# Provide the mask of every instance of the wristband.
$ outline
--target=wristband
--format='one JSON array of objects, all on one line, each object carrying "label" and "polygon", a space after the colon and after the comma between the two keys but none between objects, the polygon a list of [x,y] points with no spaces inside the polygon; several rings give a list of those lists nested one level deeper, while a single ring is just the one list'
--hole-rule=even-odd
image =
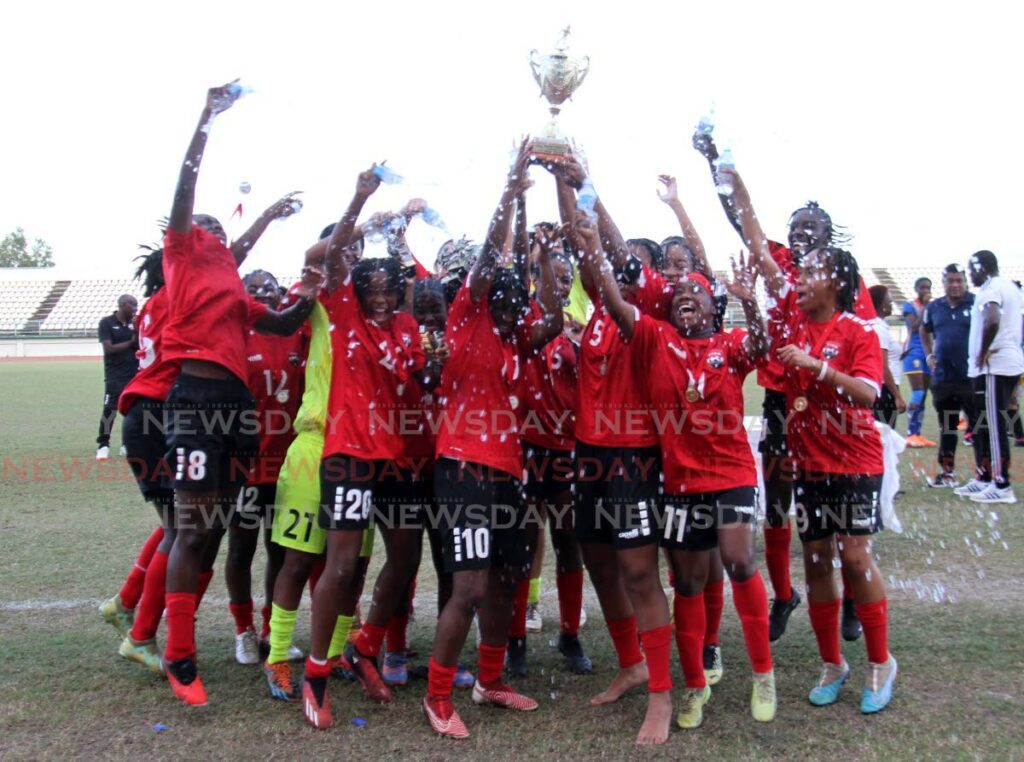
[{"label": "wristband", "polygon": [[818,376],[818,381],[824,381],[827,372],[829,367],[827,361],[822,361],[820,370]]}]

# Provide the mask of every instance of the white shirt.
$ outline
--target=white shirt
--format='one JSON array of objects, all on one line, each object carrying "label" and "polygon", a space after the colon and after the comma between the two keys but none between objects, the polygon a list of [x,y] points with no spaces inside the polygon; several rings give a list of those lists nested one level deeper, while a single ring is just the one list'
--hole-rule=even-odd
[{"label": "white shirt", "polygon": [[887,364],[896,385],[901,382],[902,366],[901,355],[902,349],[883,318],[877,317],[872,320],[873,327],[878,337],[882,350],[887,353],[886,358]]},{"label": "white shirt", "polygon": [[[1007,278],[996,276],[989,278],[975,294],[969,338],[968,357],[968,375],[973,378],[983,374],[991,374],[1003,376],[1018,376],[1024,373],[1024,353],[1021,348],[1022,338],[1022,292]],[[981,345],[985,307],[989,304],[996,304],[1000,309],[1000,318],[998,330],[990,348],[990,358],[987,366],[979,368],[976,363]]]}]

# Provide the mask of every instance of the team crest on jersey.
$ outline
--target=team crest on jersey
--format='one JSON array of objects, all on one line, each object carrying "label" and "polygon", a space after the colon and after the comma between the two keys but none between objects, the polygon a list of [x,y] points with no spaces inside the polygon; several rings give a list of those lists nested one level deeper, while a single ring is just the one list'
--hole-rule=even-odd
[{"label": "team crest on jersey", "polygon": [[835,359],[840,353],[840,345],[836,342],[831,341],[826,343],[822,350],[822,357],[829,360]]},{"label": "team crest on jersey", "polygon": [[301,361],[300,355],[296,352],[291,352],[288,359],[289,363],[293,366],[298,366]]},{"label": "team crest on jersey", "polygon": [[709,352],[707,362],[708,366],[714,369],[720,369],[725,363],[725,357],[723,352],[719,349],[714,349]]}]

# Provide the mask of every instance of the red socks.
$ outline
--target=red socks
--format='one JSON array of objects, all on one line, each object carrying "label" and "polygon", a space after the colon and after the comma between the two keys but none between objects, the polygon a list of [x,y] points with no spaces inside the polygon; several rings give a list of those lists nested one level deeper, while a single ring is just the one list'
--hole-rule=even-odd
[{"label": "red socks", "polygon": [[[478,658],[478,680],[484,687],[491,687],[500,682],[504,666],[507,644],[499,647],[491,646],[481,643],[479,647]],[[430,664],[433,665],[433,659]]]},{"label": "red socks", "polygon": [[732,581],[735,608],[741,620],[749,657],[755,673],[762,674],[772,671],[773,664],[769,641],[768,609],[767,594],[763,580],[759,572],[755,572],[753,576],[742,582]]},{"label": "red socks", "polygon": [[530,580],[527,578],[519,582],[516,587],[513,603],[513,615],[508,634],[510,638],[521,638],[526,636],[526,612],[528,600],[529,588]]},{"label": "red socks", "polygon": [[195,608],[197,610],[202,601],[205,594],[214,575],[214,571],[211,569],[206,571],[201,571],[198,576]]},{"label": "red socks", "polygon": [[765,557],[771,583],[777,600],[789,600],[792,596],[792,591],[790,573],[790,558],[791,526],[787,520],[785,526],[776,528],[765,525],[764,532],[766,548]]},{"label": "red socks", "polygon": [[703,593],[706,621],[706,627],[704,637],[704,644],[719,645],[719,629],[724,606],[724,579],[713,582],[706,583]]},{"label": "red socks", "polygon": [[138,605],[130,635],[134,641],[139,642],[149,640],[155,637],[162,617],[165,604],[165,588],[168,554],[156,551],[150,561],[147,570],[141,598]]},{"label": "red socks", "polygon": [[677,593],[674,597],[673,609],[675,622],[677,646],[687,688],[703,688],[706,684],[703,668],[703,636],[706,628],[704,596],[702,592],[692,596],[682,596]]},{"label": "red socks", "polygon": [[370,658],[375,659],[379,653],[382,644],[388,628],[364,622],[360,630],[354,645],[357,651],[363,655]]},{"label": "red socks", "polygon": [[400,616],[393,616],[387,625],[386,635],[387,651],[390,653],[404,653],[408,650],[407,637],[406,639],[409,617],[408,613]]},{"label": "red socks", "polygon": [[606,624],[613,642],[618,657],[619,667],[623,669],[633,666],[643,661],[643,656],[640,650],[636,620],[634,616],[613,620],[607,620]]},{"label": "red socks", "polygon": [[821,603],[809,602],[808,606],[811,624],[818,643],[819,653],[823,661],[832,664],[842,664],[842,658],[839,640],[839,617],[841,601],[838,599]]},{"label": "red socks", "polygon": [[194,636],[194,621],[197,597],[196,593],[174,592],[165,594],[167,629],[167,639],[165,651],[165,659],[169,662],[190,656],[196,652]]},{"label": "red socks", "polygon": [[272,614],[272,605],[263,605],[260,610],[262,621],[260,637],[263,641],[270,637],[270,621]]},{"label": "red socks", "polygon": [[331,672],[331,665],[329,660],[322,664],[315,663],[311,657],[307,657],[304,670],[305,676],[310,679],[325,678],[329,677]]},{"label": "red socks", "polygon": [[560,613],[561,629],[562,634],[569,635],[578,635],[582,606],[584,578],[584,572],[581,568],[574,571],[558,574],[556,580]]},{"label": "red socks", "polygon": [[125,581],[119,593],[121,604],[128,609],[135,609],[143,593],[145,577],[152,558],[164,536],[163,527],[158,526],[144,544],[132,569]]},{"label": "red socks", "polygon": [[445,666],[441,666],[432,656],[429,661],[428,674],[428,695],[434,697],[451,697],[453,684],[457,669],[457,665]]},{"label": "red socks", "polygon": [[648,691],[652,693],[670,691],[672,687],[670,672],[672,629],[669,624],[639,633],[649,672]]},{"label": "red socks", "polygon": [[236,627],[236,634],[241,634],[254,627],[253,618],[254,604],[250,599],[247,603],[239,604],[229,603],[229,609],[234,619]]},{"label": "red socks", "polygon": [[863,629],[869,661],[878,664],[886,662],[889,657],[889,653],[887,641],[887,599],[883,598],[871,604],[856,604],[856,610]]}]

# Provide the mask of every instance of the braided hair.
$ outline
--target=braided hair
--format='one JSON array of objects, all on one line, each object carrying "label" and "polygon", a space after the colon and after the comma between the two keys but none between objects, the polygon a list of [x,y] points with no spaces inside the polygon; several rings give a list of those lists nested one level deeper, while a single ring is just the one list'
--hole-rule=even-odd
[{"label": "braided hair", "polygon": [[852,241],[852,236],[849,234],[844,226],[836,225],[829,214],[819,205],[817,201],[809,200],[806,204],[793,212],[788,220],[791,227],[794,216],[803,211],[808,211],[821,219],[825,224],[827,231],[827,244],[840,247],[849,246]]},{"label": "braided hair", "polygon": [[143,282],[143,294],[147,299],[160,290],[165,284],[164,276],[162,268],[162,261],[163,251],[162,247],[140,244],[139,248],[146,252],[136,257],[135,261],[141,261],[134,274],[134,280],[139,280]]},{"label": "braided hair", "polygon": [[819,250],[827,257],[830,265],[833,279],[838,279],[841,284],[836,293],[836,306],[839,311],[854,313],[854,307],[859,291],[860,277],[858,263],[849,251],[835,246],[828,246]]}]

